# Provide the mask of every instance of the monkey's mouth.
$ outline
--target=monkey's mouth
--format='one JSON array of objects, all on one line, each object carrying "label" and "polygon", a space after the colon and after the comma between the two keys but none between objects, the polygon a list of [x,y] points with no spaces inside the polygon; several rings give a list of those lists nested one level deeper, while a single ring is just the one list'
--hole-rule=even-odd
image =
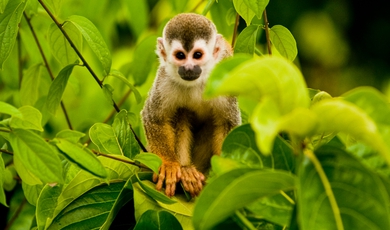
[{"label": "monkey's mouth", "polygon": [[195,80],[199,78],[202,71],[201,68],[197,65],[196,65],[192,68],[188,68],[187,70],[184,66],[180,66],[178,70],[178,73],[182,79],[187,81],[191,81]]}]

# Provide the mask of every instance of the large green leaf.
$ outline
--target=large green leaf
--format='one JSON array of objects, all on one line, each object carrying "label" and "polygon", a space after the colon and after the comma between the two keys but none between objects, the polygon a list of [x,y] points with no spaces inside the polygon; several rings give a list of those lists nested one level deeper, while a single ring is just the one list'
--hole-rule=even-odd
[{"label": "large green leaf", "polygon": [[18,27],[22,17],[25,8],[28,1],[20,0],[13,0],[8,2],[8,4],[4,5],[6,7],[1,9],[0,5],[0,11],[5,10],[0,15],[0,32],[1,30],[0,37],[0,70],[3,70],[3,65],[6,60],[10,54],[15,43],[17,35]]},{"label": "large green leaf", "polygon": [[19,108],[19,113],[20,111],[21,116],[17,115],[13,115],[10,120],[10,126],[11,128],[30,129],[39,131],[43,131],[42,124],[41,126],[42,119],[42,115],[39,110],[31,106],[24,106]]},{"label": "large green leaf", "polygon": [[91,139],[92,142],[98,147],[99,151],[103,153],[112,154],[123,155],[123,153],[120,147],[117,134],[114,131],[113,127],[109,125],[101,123],[96,123],[90,128],[89,135]]},{"label": "large green leaf", "polygon": [[155,188],[155,186],[152,182],[152,187],[150,186],[151,184],[151,182],[146,180],[144,181],[140,180],[140,179],[137,173],[135,176],[135,179],[133,183],[138,182],[141,187],[145,192],[147,194],[152,198],[157,201],[167,204],[173,204],[177,202],[176,200],[171,199],[165,195],[162,191],[157,191]]},{"label": "large green leaf", "polygon": [[[48,42],[50,46],[51,52],[56,59],[60,62],[62,66],[66,66],[73,63],[78,60],[78,56],[57,26],[54,22],[50,27],[48,33],[47,38],[48,36]],[[81,49],[82,43],[82,36],[79,30],[71,23],[67,22],[62,27],[66,32],[78,49]]]},{"label": "large green leaf", "polygon": [[390,205],[389,194],[384,182],[378,175],[369,170],[358,161],[343,150],[330,146],[324,146],[316,151],[316,157],[309,159],[305,158],[302,163],[299,174],[300,181],[297,192],[299,202],[298,211],[300,227],[302,230],[323,229],[374,229],[378,230],[385,229],[390,229]]},{"label": "large green leaf", "polygon": [[142,215],[134,229],[137,230],[142,230],[146,229],[153,230],[167,229],[178,230],[183,229],[179,222],[175,217],[175,216],[170,213],[166,211],[150,210],[148,210]]},{"label": "large green leaf", "polygon": [[342,132],[351,136],[358,140],[362,141],[371,146],[379,152],[380,152],[386,161],[390,164],[390,151],[378,130],[378,128],[374,121],[360,108],[349,102],[339,99],[330,99],[328,100],[323,100],[313,105],[311,109],[318,117],[318,121],[317,132],[321,133],[330,132]]},{"label": "large green leaf", "polygon": [[15,107],[7,103],[0,101],[0,114],[5,114],[17,116],[21,117],[22,115],[19,110]]},{"label": "large green leaf", "polygon": [[62,0],[44,0],[44,2],[45,2],[47,6],[54,15],[57,16],[59,15],[62,5]]},{"label": "large green leaf", "polygon": [[0,14],[3,14],[8,2],[8,0],[1,0],[0,3]]},{"label": "large green leaf", "polygon": [[63,187],[62,185],[52,186],[46,185],[42,190],[38,198],[36,206],[36,218],[38,229],[44,229],[46,225],[47,219],[48,219],[52,218],[53,212],[54,211],[56,206],[57,206],[57,200],[62,191]]},{"label": "large green leaf", "polygon": [[247,26],[249,26],[250,25],[252,20],[255,15],[255,12],[244,2],[246,1],[238,0],[233,0],[233,3],[235,8],[237,12],[245,21]]},{"label": "large green leaf", "polygon": [[296,42],[293,36],[289,30],[285,27],[280,25],[276,25],[271,28],[270,29],[270,39],[272,43],[281,55],[291,61],[293,61],[297,55],[298,52]]},{"label": "large green leaf", "polygon": [[106,76],[110,73],[112,61],[110,52],[104,40],[99,31],[91,21],[84,17],[75,15],[69,17],[67,21],[68,21],[75,25],[76,27],[81,33],[97,57],[103,68],[103,75]]},{"label": "large green leaf", "polygon": [[292,63],[281,57],[273,56],[263,56],[259,58],[254,58],[242,63],[233,69],[221,79],[218,79],[218,85],[210,78],[211,82],[208,82],[206,87],[209,96],[227,95],[241,95],[250,97],[256,100],[260,100],[264,97],[269,97],[274,101],[275,105],[280,111],[282,115],[287,113],[298,107],[308,107],[310,103],[310,100],[307,89],[306,84],[302,75],[298,68]]},{"label": "large green leaf", "polygon": [[[14,129],[10,134],[10,142],[12,147],[14,151],[14,156],[18,158],[19,163],[45,183],[63,183],[62,172],[62,167],[60,159],[56,150],[51,146],[42,138],[33,132],[28,130],[18,129]],[[19,174],[24,182],[24,172],[19,171],[19,168],[17,168]]]},{"label": "large green leaf", "polygon": [[209,229],[230,216],[237,210],[246,206],[247,205],[260,198],[274,195],[282,191],[294,189],[295,183],[295,178],[290,174],[283,171],[269,170],[262,170],[246,168],[238,168],[221,175],[214,179],[211,183],[206,186],[197,200],[194,210],[193,223],[196,229]]},{"label": "large green leaf", "polygon": [[234,52],[237,53],[247,53],[252,55],[254,54],[255,46],[257,41],[257,37],[259,30],[259,25],[251,25],[247,27],[238,35],[237,40],[234,48]]},{"label": "large green leaf", "polygon": [[269,0],[243,0],[243,1],[256,15],[259,19],[262,18],[263,14],[264,11],[269,2]]},{"label": "large green leaf", "polygon": [[62,229],[66,228],[71,229],[108,229],[116,214],[122,206],[130,200],[131,200],[133,195],[132,190],[128,189],[126,182],[119,182],[115,183],[108,184],[98,186],[86,192],[71,203],[55,217],[53,221],[47,229]]},{"label": "large green leaf", "polygon": [[49,90],[46,102],[48,111],[52,114],[55,115],[56,112],[60,104],[66,87],[71,73],[72,73],[73,69],[77,64],[70,64],[62,69],[56,78],[55,78],[50,87]]},{"label": "large green leaf", "polygon": [[150,19],[148,13],[148,6],[147,1],[124,1],[124,3],[129,13],[128,21],[132,30],[133,31],[134,31],[137,37],[141,37],[139,36],[147,29],[149,22]]},{"label": "large green leaf", "polygon": [[134,157],[134,160],[139,162],[146,166],[154,172],[157,173],[159,172],[159,167],[161,166],[162,162],[161,158],[156,155],[157,154],[149,153],[140,153]]},{"label": "large green leaf", "polygon": [[39,98],[40,94],[39,86],[41,82],[41,72],[43,65],[40,63],[30,67],[26,72],[26,73],[23,77],[21,85],[20,93],[21,101],[23,105],[29,105],[34,106],[35,104]]},{"label": "large green leaf", "polygon": [[135,82],[135,85],[141,86],[146,80],[149,74],[152,69],[150,64],[156,63],[155,49],[157,38],[157,36],[150,36],[145,39],[139,44],[136,47],[133,55],[135,58],[133,59],[132,66],[133,66],[132,71],[132,76]]},{"label": "large green leaf", "polygon": [[80,145],[69,141],[65,139],[57,138],[56,139],[56,145],[65,155],[70,161],[75,163],[81,168],[91,173],[96,176],[104,178],[107,177],[107,173],[105,169],[101,163],[97,158],[96,156],[91,153],[91,152],[84,148]]}]

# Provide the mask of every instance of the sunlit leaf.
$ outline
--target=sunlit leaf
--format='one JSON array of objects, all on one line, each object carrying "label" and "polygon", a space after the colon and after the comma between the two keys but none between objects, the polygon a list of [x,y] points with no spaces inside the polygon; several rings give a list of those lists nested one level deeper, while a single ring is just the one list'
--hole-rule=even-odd
[{"label": "sunlit leaf", "polygon": [[43,0],[51,12],[56,16],[58,16],[60,12],[62,5],[62,0]]},{"label": "sunlit leaf", "polygon": [[64,139],[57,138],[56,146],[64,153],[69,160],[75,163],[81,168],[99,177],[105,178],[107,175],[107,173],[105,169],[101,163],[96,157],[96,156],[86,149],[82,148],[82,146]]},{"label": "sunlit leaf", "polygon": [[134,157],[134,160],[139,162],[146,166],[150,169],[156,173],[160,172],[159,171],[159,167],[161,166],[162,162],[161,158],[156,155],[157,154],[149,153],[140,153]]},{"label": "sunlit leaf", "polygon": [[251,25],[247,27],[238,35],[237,40],[234,48],[234,52],[237,53],[247,53],[253,55],[254,53],[259,27],[258,25]]},{"label": "sunlit leaf", "polygon": [[[66,66],[75,63],[76,60],[78,60],[78,57],[76,53],[57,26],[54,22],[50,27],[48,33],[47,38],[48,36],[48,42],[50,46],[51,52],[56,59],[63,65],[61,66]],[[80,32],[73,24],[68,22],[63,25],[62,27],[66,32],[78,49],[81,49],[82,43],[82,36]]]},{"label": "sunlit leaf", "polygon": [[246,5],[254,12],[259,19],[262,18],[263,14],[263,12],[268,4],[269,2],[269,0],[243,0]]},{"label": "sunlit leaf", "polygon": [[24,106],[19,108],[19,113],[20,111],[21,116],[17,115],[18,116],[12,116],[10,122],[10,126],[11,128],[30,129],[34,130],[43,131],[42,124],[41,126],[42,119],[42,115],[39,110],[31,106]]},{"label": "sunlit leaf", "polygon": [[103,75],[106,76],[110,73],[112,61],[110,52],[103,38],[98,30],[92,22],[86,18],[78,15],[73,15],[68,18],[68,21],[75,25],[76,27],[81,33],[97,57],[103,68]]},{"label": "sunlit leaf", "polygon": [[133,65],[132,72],[132,76],[135,82],[135,84],[139,86],[143,84],[146,80],[151,70],[152,70],[151,65],[156,62],[155,47],[156,47],[157,37],[155,36],[150,36],[145,39],[139,44],[136,47],[134,53],[134,58],[132,63]]},{"label": "sunlit leaf", "polygon": [[149,229],[152,230],[167,229],[178,230],[183,229],[182,227],[174,215],[166,211],[149,210],[145,212],[137,222],[137,224],[134,229],[137,230]]},{"label": "sunlit leaf", "polygon": [[90,128],[89,135],[91,139],[92,142],[98,147],[100,152],[110,154],[116,154],[123,155],[123,153],[120,147],[119,143],[118,138],[113,129],[112,126],[106,124],[100,123],[96,123]]},{"label": "sunlit leaf", "polygon": [[78,131],[72,130],[66,129],[68,130],[63,130],[59,132],[56,134],[56,138],[65,139],[70,142],[75,143],[79,142],[81,138],[85,136],[85,134]]},{"label": "sunlit leaf", "polygon": [[[40,194],[45,185],[43,184],[36,184],[32,185],[28,184],[23,181],[22,182],[22,188],[24,192],[26,198],[29,203],[35,206],[37,205],[37,201]],[[51,185],[46,184],[49,186]]]},{"label": "sunlit leaf", "polygon": [[0,14],[3,14],[8,2],[8,0],[1,0],[0,3]]},{"label": "sunlit leaf", "polygon": [[178,202],[168,197],[162,192],[155,189],[155,186],[152,182],[152,187],[150,187],[150,185],[149,181],[141,181],[138,176],[136,173],[135,178],[136,176],[136,180],[144,191],[152,198],[157,201],[167,204],[173,204]]},{"label": "sunlit leaf", "polygon": [[[232,32],[234,28],[234,25],[236,16],[236,12],[233,5],[232,1],[224,1],[208,0],[207,4],[203,10],[202,15],[206,15],[209,10],[210,12],[211,18],[213,22],[216,26],[218,33],[222,34],[226,39],[230,38],[232,36]],[[231,21],[231,17],[233,14],[233,21]]]},{"label": "sunlit leaf", "polygon": [[39,98],[39,86],[41,82],[41,76],[42,64],[39,63],[30,67],[26,72],[26,73],[23,77],[21,85],[20,93],[21,101],[23,105],[29,105],[34,106],[35,104]]},{"label": "sunlit leaf", "polygon": [[18,24],[20,23],[24,10],[28,1],[20,0],[12,0],[5,5],[3,1],[2,5],[5,7],[0,6],[0,11],[4,11],[0,15],[0,32],[1,30],[0,37],[0,70],[3,70],[3,65],[6,60],[10,54],[15,43],[17,35],[18,28]]},{"label": "sunlit leaf", "polygon": [[112,104],[113,102],[113,94],[114,88],[109,84],[104,84],[102,88],[102,90],[107,101],[108,102]]},{"label": "sunlit leaf", "polygon": [[[28,130],[18,129],[14,129],[10,134],[10,142],[12,147],[14,151],[14,155],[18,157],[23,165],[25,167],[44,182],[47,183],[62,183],[63,180],[62,175],[62,168],[60,159],[57,153],[53,147],[49,145],[46,141],[36,134]],[[22,178],[24,182],[23,175],[20,175]]]},{"label": "sunlit leaf", "polygon": [[221,175],[214,179],[211,183],[206,186],[197,200],[194,210],[193,221],[194,227],[197,229],[210,229],[218,223],[232,215],[237,210],[244,207],[254,201],[260,198],[274,195],[278,193],[282,190],[290,190],[294,189],[295,183],[295,178],[290,174],[282,171],[270,170],[263,170],[244,168],[239,168]]},{"label": "sunlit leaf", "polygon": [[1,152],[0,154],[0,204],[4,205],[4,206],[8,207],[7,203],[6,202],[6,198],[5,193],[3,188],[3,184],[5,181],[5,168],[4,163]]},{"label": "sunlit leaf", "polygon": [[36,206],[36,213],[37,223],[38,229],[43,229],[45,228],[47,219],[51,219],[53,217],[53,213],[57,204],[58,198],[62,191],[63,187],[59,185],[53,186],[46,185],[42,190],[38,198]]},{"label": "sunlit leaf", "polygon": [[239,0],[233,0],[233,3],[236,10],[239,14],[245,21],[247,26],[249,26],[250,25],[252,20],[255,15],[255,13],[246,3],[245,5],[245,1]]},{"label": "sunlit leaf", "polygon": [[298,188],[298,199],[300,202],[298,213],[300,226],[301,230],[325,229],[390,229],[390,222],[388,216],[390,215],[389,202],[389,193],[380,177],[365,167],[357,160],[342,150],[331,146],[324,146],[316,151],[316,156],[318,160],[319,164],[306,158],[301,166],[299,175],[300,181]]},{"label": "sunlit leaf", "polygon": [[280,25],[276,25],[271,28],[270,29],[270,39],[272,43],[281,55],[287,59],[291,61],[293,61],[296,57],[298,52],[296,42],[293,36],[289,30],[285,27]]},{"label": "sunlit leaf", "polygon": [[6,114],[10,115],[19,116],[19,117],[23,115],[21,113],[18,109],[11,105],[7,103],[0,101],[0,114]]},{"label": "sunlit leaf", "polygon": [[46,102],[48,111],[52,114],[55,115],[56,112],[60,104],[66,87],[71,73],[72,73],[73,69],[78,64],[74,63],[76,64],[71,64],[63,68],[58,75],[54,80],[50,86]]}]

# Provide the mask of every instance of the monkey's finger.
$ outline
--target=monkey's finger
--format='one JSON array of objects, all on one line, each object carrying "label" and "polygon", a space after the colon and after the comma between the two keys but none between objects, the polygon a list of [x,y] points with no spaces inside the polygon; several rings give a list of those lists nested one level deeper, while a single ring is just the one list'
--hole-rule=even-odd
[{"label": "monkey's finger", "polygon": [[165,177],[165,167],[163,164],[160,168],[160,173],[158,175],[156,187],[157,190],[161,190],[162,188]]}]

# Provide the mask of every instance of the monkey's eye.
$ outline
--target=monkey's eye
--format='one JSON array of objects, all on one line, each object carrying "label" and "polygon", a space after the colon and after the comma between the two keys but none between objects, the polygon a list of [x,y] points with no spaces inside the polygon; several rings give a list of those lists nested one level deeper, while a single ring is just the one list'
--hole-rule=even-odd
[{"label": "monkey's eye", "polygon": [[199,52],[195,52],[193,55],[193,58],[196,59],[200,59],[201,58],[203,54],[202,53],[198,51]]},{"label": "monkey's eye", "polygon": [[182,60],[186,58],[185,54],[182,52],[177,52],[175,55],[176,58],[180,60]]}]

